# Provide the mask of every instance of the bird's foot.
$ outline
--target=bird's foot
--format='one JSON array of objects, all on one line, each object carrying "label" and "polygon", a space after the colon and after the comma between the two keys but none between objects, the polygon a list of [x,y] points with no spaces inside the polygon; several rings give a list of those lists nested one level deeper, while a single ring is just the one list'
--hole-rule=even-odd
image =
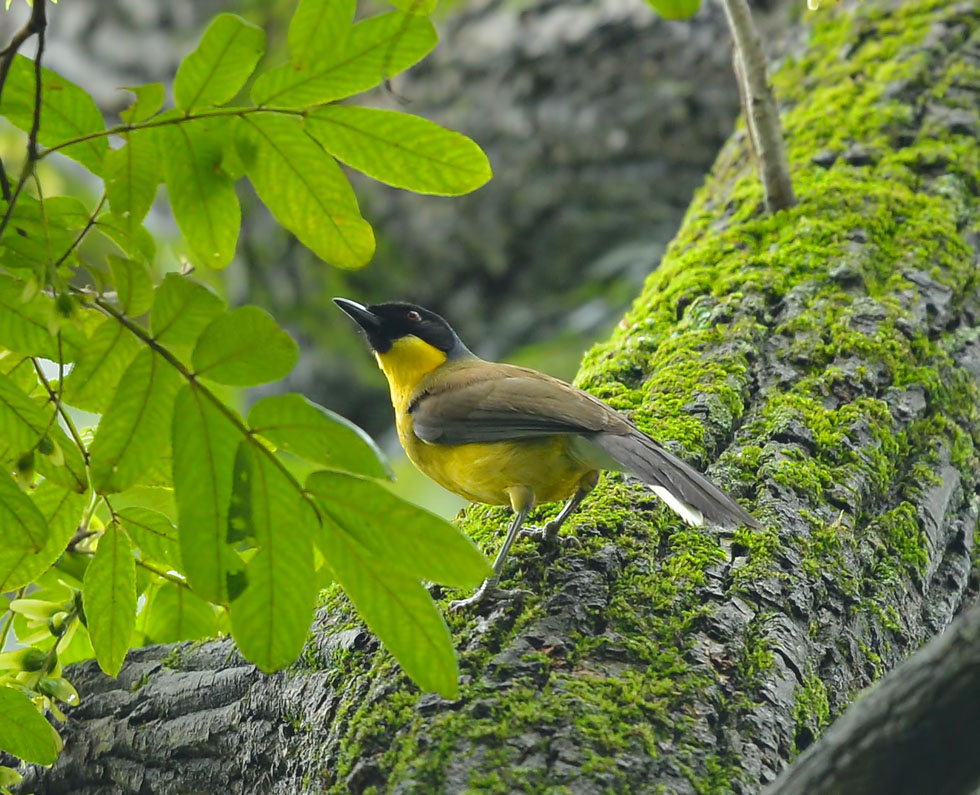
[{"label": "bird's foot", "polygon": [[553,521],[547,523],[543,528],[527,527],[521,530],[520,537],[532,539],[543,545],[552,545],[557,544],[567,548],[577,548],[581,546],[581,542],[573,536],[558,536],[560,525]]},{"label": "bird's foot", "polygon": [[519,589],[503,589],[498,586],[498,581],[496,577],[489,578],[468,598],[451,601],[448,608],[452,611],[459,611],[491,601],[499,601],[509,599],[522,599],[529,592]]}]

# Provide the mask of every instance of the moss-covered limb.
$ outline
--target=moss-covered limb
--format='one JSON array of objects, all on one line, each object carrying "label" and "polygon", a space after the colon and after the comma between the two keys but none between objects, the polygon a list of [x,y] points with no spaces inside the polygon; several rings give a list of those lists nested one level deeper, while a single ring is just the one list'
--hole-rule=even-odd
[{"label": "moss-covered limb", "polygon": [[[218,748],[211,761],[234,756],[237,774],[223,791],[266,791],[271,770],[277,791],[510,792],[514,791],[719,793],[756,791],[843,710],[855,694],[944,627],[966,599],[978,526],[980,305],[973,243],[980,237],[980,163],[975,106],[963,101],[980,76],[975,4],[916,0],[898,9],[859,3],[853,16],[822,11],[807,54],[785,63],[773,78],[787,108],[785,123],[799,206],[768,217],[741,137],[727,145],[671,248],[612,341],[589,353],[578,382],[634,416],[650,433],[708,470],[766,524],[764,532],[687,529],[644,488],[620,476],[606,477],[569,526],[581,547],[544,549],[519,541],[504,584],[529,590],[526,600],[496,602],[481,613],[447,616],[461,652],[462,697],[452,704],[417,692],[358,622],[339,592],[328,592],[304,665],[288,677],[245,681],[230,719],[243,722],[244,754]],[[214,727],[211,704],[199,687],[180,690],[179,672],[158,666],[137,693],[117,689],[102,705],[120,725],[92,733],[107,738],[28,782],[37,794],[71,767],[101,782],[149,755],[145,737],[194,737],[187,724]],[[489,549],[496,549],[506,524],[504,511],[480,507],[467,511],[462,526]],[[90,729],[78,710],[68,725],[68,745]],[[190,696],[170,713],[163,695],[171,686]],[[153,771],[159,792],[178,791],[180,781]],[[187,755],[207,753],[190,742]]]},{"label": "moss-covered limb", "polygon": [[[701,464],[717,460],[711,471],[769,525],[764,532],[716,533],[685,529],[640,488],[618,478],[606,479],[572,526],[583,547],[558,553],[519,546],[509,582],[533,592],[524,604],[501,603],[482,616],[450,617],[460,643],[465,695],[454,704],[413,696],[373,668],[379,661],[363,656],[356,700],[337,703],[344,742],[328,743],[315,731],[299,766],[319,756],[323,789],[422,791],[496,790],[723,792],[753,791],[827,725],[857,692],[948,623],[966,593],[974,528],[980,430],[976,347],[965,341],[980,312],[971,236],[980,224],[977,197],[979,147],[964,127],[957,90],[979,36],[971,6],[935,2],[825,19],[815,31],[809,53],[785,65],[774,80],[789,106],[786,125],[800,205],[770,218],[761,213],[762,197],[739,138],[726,147],[668,254],[613,339],[589,353],[578,382],[634,416],[642,427]],[[504,514],[483,508],[470,511],[463,526],[490,549],[499,541]]]}]

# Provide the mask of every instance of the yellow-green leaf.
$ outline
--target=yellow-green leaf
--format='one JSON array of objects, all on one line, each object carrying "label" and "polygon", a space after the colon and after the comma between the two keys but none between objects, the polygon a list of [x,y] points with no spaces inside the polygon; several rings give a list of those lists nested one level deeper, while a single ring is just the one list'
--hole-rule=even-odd
[{"label": "yellow-green leaf", "polygon": [[649,4],[664,18],[674,20],[691,18],[698,11],[700,4],[700,0],[648,0]]},{"label": "yellow-green leaf", "polygon": [[[55,361],[73,361],[85,339],[84,334],[71,323],[59,324],[55,301],[44,293],[37,293],[24,301],[26,282],[0,274],[0,346],[28,356],[39,356]],[[60,344],[57,334],[51,332],[53,327],[60,328],[61,337]]]},{"label": "yellow-green leaf", "polygon": [[235,413],[228,407],[218,408],[199,387],[188,383],[178,392],[173,419],[173,473],[174,493],[177,505],[179,534],[184,570],[196,592],[210,602],[223,603],[227,601],[227,577],[241,571],[241,561],[228,539],[228,509],[231,496],[234,461],[241,434],[228,416]]},{"label": "yellow-green leaf", "polygon": [[114,318],[106,318],[95,330],[83,348],[77,362],[64,381],[63,398],[68,404],[94,413],[103,413],[108,406],[122,376],[142,347],[133,334]]},{"label": "yellow-green leaf", "polygon": [[0,749],[28,762],[43,765],[50,765],[55,762],[62,747],[62,742],[59,735],[26,694],[12,686],[0,685]]},{"label": "yellow-green leaf", "polygon": [[41,551],[50,534],[44,517],[32,501],[20,488],[6,471],[1,471],[0,476],[0,550],[4,548],[26,550],[36,553]]},{"label": "yellow-green leaf", "polygon": [[186,276],[172,273],[167,275],[158,289],[150,318],[151,333],[158,342],[168,345],[189,345],[195,343],[204,329],[224,310],[224,301],[208,288]]},{"label": "yellow-green leaf", "polygon": [[251,96],[255,104],[298,108],[321,104],[366,91],[415,64],[433,49],[437,41],[437,33],[428,18],[400,11],[395,11],[362,20],[351,28],[342,48],[309,68],[298,68],[291,63],[266,71],[258,77],[252,87]]},{"label": "yellow-green leaf", "polygon": [[234,255],[241,222],[241,208],[234,189],[234,182],[221,171],[224,142],[231,129],[226,118],[206,118],[156,128],[157,145],[165,182],[176,222],[188,245],[192,257],[200,264],[213,268],[223,268],[230,263]]},{"label": "yellow-green leaf", "polygon": [[261,114],[243,118],[238,126],[240,147],[248,175],[260,197],[280,223],[296,235],[301,242],[330,264],[345,268],[357,268],[366,264],[374,253],[375,243],[372,228],[361,215],[352,187],[337,162],[307,135],[299,119]]},{"label": "yellow-green leaf", "polygon": [[392,474],[384,455],[374,442],[363,430],[344,418],[296,394],[267,396],[256,402],[249,411],[248,422],[252,430],[268,439],[284,451],[331,468],[344,470],[376,478],[391,478]]},{"label": "yellow-green leaf", "polygon": [[169,643],[184,640],[192,640],[215,636],[218,632],[218,625],[214,610],[210,604],[202,599],[189,589],[166,581],[156,590],[148,606],[144,634],[147,643]]},{"label": "yellow-green leaf", "polygon": [[298,359],[298,346],[286,332],[282,331],[268,313],[256,306],[243,306],[215,318],[200,335],[192,355],[192,363],[196,374],[224,384],[236,386],[251,386],[283,378],[292,368]]},{"label": "yellow-green leaf", "polygon": [[98,427],[90,449],[92,486],[100,493],[105,494],[121,491],[138,482],[155,460],[166,457],[175,395],[182,381],[174,368],[149,348],[140,352],[126,370]]},{"label": "yellow-green leaf", "polygon": [[229,603],[232,633],[244,656],[266,672],[275,671],[293,662],[301,652],[312,620],[316,591],[312,539],[317,523],[317,517],[289,477],[272,462],[266,452],[246,441],[239,446],[235,464],[235,482],[229,520],[235,534],[241,533],[254,538],[259,550],[245,565],[245,586]]},{"label": "yellow-green leaf", "polygon": [[378,482],[339,472],[320,471],[311,474],[307,480],[307,489],[314,494],[326,519],[326,526],[332,525],[341,529],[370,554],[374,565],[381,569],[453,586],[470,587],[478,585],[492,573],[486,558],[468,537],[447,521],[394,495]]},{"label": "yellow-green leaf", "polygon": [[126,144],[118,149],[110,149],[105,155],[105,177],[107,198],[113,213],[128,223],[130,231],[141,223],[153,204],[162,175],[156,146],[151,135],[145,131],[122,134]]},{"label": "yellow-green leaf", "polygon": [[488,181],[492,175],[489,162],[479,146],[466,136],[442,127],[423,118],[400,112],[343,105],[330,105],[309,113],[305,126],[329,153],[346,164],[386,184],[420,193],[440,195],[460,195],[476,189]]},{"label": "yellow-green leaf", "polygon": [[327,60],[341,48],[351,27],[356,7],[356,0],[301,0],[291,20],[288,32],[288,42],[291,64],[298,69],[309,69],[319,62]]},{"label": "yellow-green leaf", "polygon": [[110,523],[99,540],[96,554],[86,570],[83,585],[83,603],[89,634],[99,666],[110,676],[115,676],[119,671],[129,649],[135,624],[137,599],[136,590],[135,560],[132,547],[126,533],[114,523]]},{"label": "yellow-green leaf", "polygon": [[117,519],[129,534],[131,539],[139,548],[143,559],[169,564],[177,568],[182,567],[177,529],[165,515],[149,509],[135,506],[118,510]]},{"label": "yellow-green leaf", "polygon": [[181,62],[174,81],[174,97],[178,108],[185,111],[208,105],[221,105],[232,99],[243,86],[264,52],[265,35],[262,29],[233,14],[223,13],[214,18],[206,30],[198,47]]},{"label": "yellow-green leaf", "polygon": [[10,592],[33,581],[51,566],[63,552],[78,527],[87,503],[86,496],[65,489],[49,481],[44,481],[32,492],[31,499],[50,530],[43,546],[37,553],[26,548],[17,549],[9,547],[5,544],[0,545],[0,592]]},{"label": "yellow-green leaf", "polygon": [[[49,69],[42,67],[41,123],[37,141],[46,147],[53,147],[75,139],[105,130],[104,120],[93,98],[82,89]],[[34,61],[21,55],[14,55],[3,91],[0,113],[21,130],[29,131],[33,125],[36,87]],[[76,160],[96,175],[101,175],[104,155],[107,149],[107,138],[102,135],[59,149],[60,153]]]},{"label": "yellow-green leaf", "polygon": [[320,535],[318,542],[334,575],[369,627],[394,656],[408,675],[424,690],[437,692],[446,698],[455,698],[458,692],[458,675],[453,644],[444,621],[428,593],[417,578],[403,575],[382,567],[374,556],[343,528],[330,523]]},{"label": "yellow-green leaf", "polygon": [[154,295],[153,282],[149,271],[144,264],[131,259],[122,258],[110,255],[108,259],[114,285],[116,289],[117,300],[125,313],[132,316],[141,315],[151,307]]},{"label": "yellow-green leaf", "polygon": [[133,124],[147,119],[159,111],[164,101],[164,87],[160,82],[135,86],[124,86],[125,90],[132,92],[136,97],[135,101],[125,110],[119,112],[121,118],[125,123]]},{"label": "yellow-green leaf", "polygon": [[52,407],[47,411],[43,411],[39,405],[26,394],[7,376],[0,374],[0,460],[11,460],[23,453],[33,449],[50,428]]}]

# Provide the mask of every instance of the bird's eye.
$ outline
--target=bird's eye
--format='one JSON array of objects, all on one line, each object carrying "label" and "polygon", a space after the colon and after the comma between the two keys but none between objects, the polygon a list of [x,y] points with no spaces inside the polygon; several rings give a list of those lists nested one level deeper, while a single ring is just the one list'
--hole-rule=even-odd
[{"label": "bird's eye", "polygon": [[414,310],[408,311],[406,316],[409,321],[416,322],[420,321],[421,317],[420,313]]}]

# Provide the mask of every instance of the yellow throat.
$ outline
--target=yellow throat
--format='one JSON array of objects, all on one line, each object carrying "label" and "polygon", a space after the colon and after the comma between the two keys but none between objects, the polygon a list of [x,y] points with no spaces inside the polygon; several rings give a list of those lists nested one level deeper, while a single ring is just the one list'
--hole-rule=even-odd
[{"label": "yellow throat", "polygon": [[420,380],[445,362],[447,358],[447,354],[412,334],[395,340],[389,350],[383,353],[375,353],[376,358],[389,383],[392,404],[397,412],[403,412],[407,407],[411,396]]}]

